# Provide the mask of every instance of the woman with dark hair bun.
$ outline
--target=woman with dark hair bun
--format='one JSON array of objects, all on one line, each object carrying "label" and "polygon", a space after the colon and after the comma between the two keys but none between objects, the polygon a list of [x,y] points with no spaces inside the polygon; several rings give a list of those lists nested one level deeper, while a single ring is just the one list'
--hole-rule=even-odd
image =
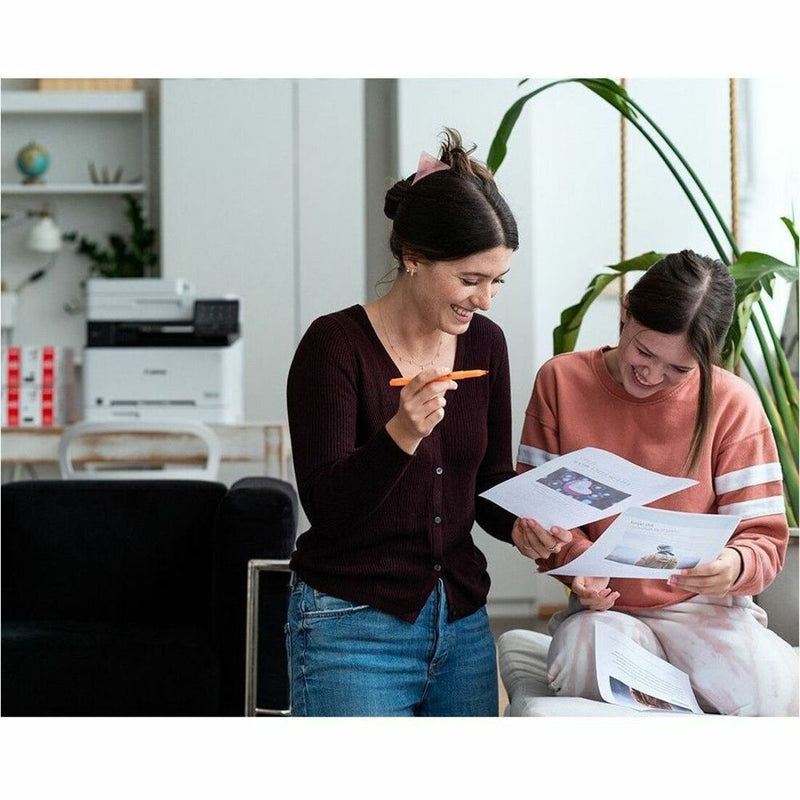
[{"label": "woman with dark hair bun", "polygon": [[[464,149],[457,131],[445,129],[439,160],[423,152],[417,171],[386,192],[384,213],[392,222],[390,248],[398,265],[389,291],[377,300],[322,316],[313,322],[299,343],[289,374],[286,393],[297,487],[311,527],[299,537],[291,562],[293,582],[287,629],[290,657],[292,714],[305,716],[394,715],[423,716],[498,715],[495,647],[484,607],[489,586],[485,558],[471,539],[475,520],[492,536],[511,543],[515,518],[477,495],[512,475],[510,385],[506,343],[500,328],[484,316],[509,269],[510,256],[518,247],[517,225],[491,174]],[[480,378],[453,380],[450,372],[488,370]],[[407,385],[389,386],[403,377]]]},{"label": "woman with dark hair bun", "polygon": [[[732,319],[736,291],[729,270],[720,262],[684,249],[653,265],[625,296],[618,346],[558,355],[544,364],[536,377],[519,448],[517,470],[521,472],[586,446],[600,447],[653,471],[696,478],[697,484],[651,504],[655,507],[682,512],[735,515],[741,519],[732,537],[714,561],[675,573],[668,580],[591,577],[563,578],[571,590],[568,607],[550,622],[554,636],[548,656],[548,681],[558,695],[601,699],[596,680],[593,625],[599,618],[688,674],[703,710],[730,715],[773,716],[798,715],[798,657],[788,643],[766,628],[766,613],[753,602],[782,569],[788,543],[781,470],[771,428],[755,391],[740,378],[715,365]],[[548,531],[529,519],[521,525],[524,541],[517,545],[545,571],[570,562],[597,540],[613,520],[608,519],[570,531],[555,527]]]}]

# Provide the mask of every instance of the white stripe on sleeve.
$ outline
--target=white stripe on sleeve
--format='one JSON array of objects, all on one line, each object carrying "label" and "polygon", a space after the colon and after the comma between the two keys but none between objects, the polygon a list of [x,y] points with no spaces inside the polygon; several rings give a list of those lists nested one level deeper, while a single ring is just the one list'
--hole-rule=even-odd
[{"label": "white stripe on sleeve", "polygon": [[526,464],[536,467],[545,463],[558,457],[558,454],[552,454],[541,449],[526,445],[520,444],[518,450],[517,461]]},{"label": "white stripe on sleeve", "polygon": [[774,481],[782,481],[782,473],[779,461],[752,466],[715,477],[714,481],[715,493],[719,495],[736,490]]},{"label": "white stripe on sleeve", "polygon": [[784,498],[779,495],[753,500],[729,504],[718,507],[718,514],[738,516],[744,519],[749,519],[757,517],[766,516],[785,513]]}]

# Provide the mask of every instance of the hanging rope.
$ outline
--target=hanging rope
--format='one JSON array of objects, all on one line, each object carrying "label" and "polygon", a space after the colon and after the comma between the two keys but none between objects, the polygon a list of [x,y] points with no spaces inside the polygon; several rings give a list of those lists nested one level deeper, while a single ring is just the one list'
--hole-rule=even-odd
[{"label": "hanging rope", "polygon": [[[738,244],[739,239],[738,230],[738,153],[737,126],[737,80],[732,78],[729,81],[729,89],[730,163],[731,203],[731,231],[734,241]],[[736,255],[732,254],[732,262]]]},{"label": "hanging rope", "polygon": [[[626,223],[627,211],[626,170],[627,166],[626,161],[627,156],[626,149],[626,117],[621,114],[620,119],[620,261],[624,261],[626,257]],[[626,293],[626,276],[623,272],[619,278],[619,298],[621,302]],[[620,84],[624,91],[626,87],[626,79],[622,77]]]}]

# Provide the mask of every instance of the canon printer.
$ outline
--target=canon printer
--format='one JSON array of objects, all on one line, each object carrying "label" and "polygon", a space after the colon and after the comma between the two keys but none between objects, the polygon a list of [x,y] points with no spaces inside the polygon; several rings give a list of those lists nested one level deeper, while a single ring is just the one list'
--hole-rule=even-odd
[{"label": "canon printer", "polygon": [[83,419],[95,421],[104,420],[186,418],[208,423],[237,423],[243,420],[243,346],[240,327],[240,303],[236,297],[196,298],[193,286],[183,279],[124,278],[87,280],[87,338],[83,364]]}]

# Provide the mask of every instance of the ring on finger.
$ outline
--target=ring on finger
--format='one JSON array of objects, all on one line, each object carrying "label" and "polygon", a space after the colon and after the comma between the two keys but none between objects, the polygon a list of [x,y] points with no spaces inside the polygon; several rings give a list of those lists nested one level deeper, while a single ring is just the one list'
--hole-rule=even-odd
[{"label": "ring on finger", "polygon": [[550,547],[548,548],[548,552],[553,553],[557,553],[559,546],[557,542]]}]

